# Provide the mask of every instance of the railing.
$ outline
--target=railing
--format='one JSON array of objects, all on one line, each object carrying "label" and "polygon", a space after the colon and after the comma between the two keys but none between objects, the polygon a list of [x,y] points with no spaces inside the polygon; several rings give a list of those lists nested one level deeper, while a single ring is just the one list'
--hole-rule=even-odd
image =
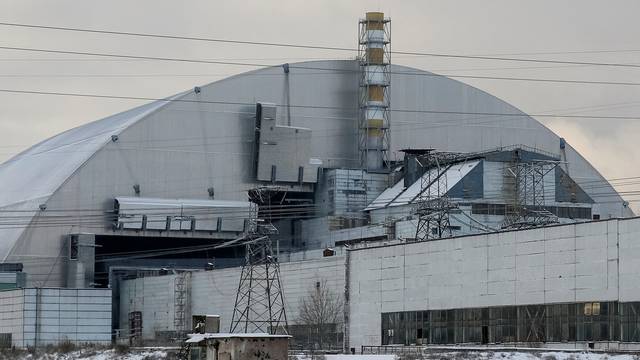
[{"label": "railing", "polygon": [[516,149],[521,149],[527,151],[544,155],[555,159],[559,159],[561,157],[557,154],[539,148],[526,145],[522,144],[511,144],[513,145],[508,145],[494,148],[494,149],[483,151],[483,153],[498,151],[512,151]]},{"label": "railing", "polygon": [[446,355],[453,352],[457,353],[491,351],[516,352],[537,354],[543,351],[572,353],[588,351],[586,352],[613,354],[627,354],[631,353],[636,354],[640,351],[640,342],[598,341],[577,341],[579,342],[559,343],[525,343],[483,344],[468,344],[422,345],[367,345],[361,346],[361,354],[372,355],[396,355],[400,356],[409,355],[423,355],[427,354],[436,355]]},{"label": "railing", "polygon": [[397,355],[416,354],[421,354],[424,348],[423,346],[413,346],[395,345],[373,346],[366,346],[362,345],[361,348],[361,354],[374,354],[378,355],[391,354]]}]

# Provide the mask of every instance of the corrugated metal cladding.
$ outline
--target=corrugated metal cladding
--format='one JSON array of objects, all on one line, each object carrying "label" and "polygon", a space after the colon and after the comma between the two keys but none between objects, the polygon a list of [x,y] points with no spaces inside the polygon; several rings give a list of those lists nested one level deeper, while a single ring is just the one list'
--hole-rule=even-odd
[{"label": "corrugated metal cladding", "polygon": [[377,197],[388,185],[388,175],[384,174],[366,173],[365,171],[356,169],[333,169],[325,172],[325,176],[322,186],[327,187],[319,189],[317,202],[327,207],[326,209],[330,215],[341,215],[358,212],[365,208],[367,204]]},{"label": "corrugated metal cladding", "polygon": [[[437,169],[430,169],[423,176],[408,187],[403,190],[400,190],[404,184],[404,180],[402,179],[392,187],[386,190],[371,203],[365,210],[373,210],[385,207],[389,207],[400,206],[414,203],[420,196],[429,197],[437,196],[437,184],[432,184],[425,190],[422,189],[422,178],[426,179],[431,172],[433,177]],[[455,164],[446,170],[445,174],[447,181],[447,187],[446,191],[449,191],[480,163],[480,161],[474,161],[467,163]]]},{"label": "corrugated metal cladding", "polygon": [[[311,131],[311,139],[299,138],[309,144],[309,160],[318,158],[324,168],[353,168],[359,166],[358,137],[358,112],[359,64],[356,60],[292,63],[287,74],[282,67],[269,67],[201,86],[201,92],[188,91],[174,97],[183,101],[159,101],[70,130],[42,142],[0,165],[0,207],[7,216],[15,214],[29,221],[29,227],[0,229],[0,258],[10,262],[23,262],[30,283],[41,282],[48,286],[64,285],[66,262],[56,259],[70,230],[68,226],[44,226],[47,216],[36,216],[52,210],[90,209],[102,211],[116,196],[134,196],[173,199],[211,199],[209,189],[215,189],[216,200],[247,201],[247,190],[263,184],[256,179],[256,102],[261,101],[278,104],[278,123]],[[455,152],[476,152],[509,144],[525,144],[553,153],[559,153],[560,140],[558,136],[514,107],[478,89],[442,76],[417,76],[412,74],[431,74],[417,69],[391,65],[394,108],[416,110],[409,112],[396,112],[390,125],[391,145],[390,158],[400,160],[400,149],[426,147]],[[602,183],[604,188],[584,188],[587,194],[611,194],[600,205],[602,217],[632,215],[615,191],[597,171],[567,143],[561,160],[569,162],[570,176],[579,183]],[[82,221],[73,233],[112,232],[111,219],[105,219],[104,227]],[[477,109],[490,113],[515,114],[485,119],[478,125]],[[274,164],[276,179],[282,170],[278,164]],[[32,261],[32,254],[42,255],[38,263]],[[310,68],[336,69],[334,71],[317,71]],[[39,204],[44,204],[48,210],[40,210]]]},{"label": "corrugated metal cladding", "polygon": [[164,230],[177,231],[222,231],[239,232],[244,230],[246,221],[250,218],[253,210],[250,202],[237,201],[182,199],[166,199],[131,197],[117,197],[115,200],[118,213],[118,226],[124,229]]},{"label": "corrugated metal cladding", "polygon": [[20,272],[0,272],[0,290],[8,289],[12,289],[26,286],[26,273]]},{"label": "corrugated metal cladding", "polygon": [[277,109],[274,104],[258,103],[256,126],[258,132],[257,141],[258,156],[257,179],[261,181],[304,183],[316,183],[318,168],[323,161],[311,157],[311,150],[312,130],[307,128],[278,125],[276,119]]},{"label": "corrugated metal cladding", "polygon": [[110,289],[68,289],[46,288],[27,288],[21,289],[0,291],[0,339],[5,340],[10,339],[11,346],[20,347],[43,346],[49,344],[56,344],[67,341],[78,344],[86,343],[101,344],[111,344],[111,330],[112,298]]}]

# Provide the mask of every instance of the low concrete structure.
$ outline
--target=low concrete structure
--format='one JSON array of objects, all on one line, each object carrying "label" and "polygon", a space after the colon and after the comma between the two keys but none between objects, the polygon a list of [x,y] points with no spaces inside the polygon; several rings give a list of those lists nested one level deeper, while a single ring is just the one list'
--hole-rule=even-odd
[{"label": "low concrete structure", "polygon": [[[139,313],[141,317],[140,328],[140,335],[145,344],[152,344],[168,333],[173,338],[176,331],[174,320],[175,316],[175,304],[174,289],[180,275],[171,274],[167,275],[124,280],[120,289],[119,310],[119,325],[118,329],[121,334],[132,334],[132,326],[129,320],[133,314]],[[344,293],[345,279],[345,256],[337,254],[335,256],[305,260],[291,261],[280,265],[282,285],[285,297],[285,306],[289,323],[295,323],[298,318],[299,300],[308,294],[314,288],[316,283],[326,281],[328,286],[337,297]],[[191,323],[186,324],[186,328],[194,328],[192,315],[205,314],[219,314],[221,331],[229,331],[234,308],[234,304],[241,268],[237,267],[210,271],[194,272],[191,276],[189,291],[189,303],[185,310]],[[322,256],[319,251],[308,256]]]},{"label": "low concrete structure", "polygon": [[[344,251],[339,247],[335,256],[280,264],[289,325],[297,325],[299,304],[316,282],[326,280],[333,293],[341,296],[346,288],[344,346],[348,349],[371,345],[417,345],[525,343],[531,346],[632,349],[640,340],[640,293],[640,244],[637,240],[640,229],[640,217],[561,225],[520,231],[506,231],[417,243],[383,242],[378,245]],[[139,311],[144,319],[142,333],[145,340],[154,340],[157,332],[173,330],[173,292],[176,275],[123,280],[120,302],[122,324],[126,329],[126,319],[130,312]],[[240,267],[193,273],[191,285],[191,313],[216,313],[222,316],[222,328],[229,326]]]},{"label": "low concrete structure", "polygon": [[[199,359],[216,360],[253,360],[264,359],[283,360],[288,358],[288,347],[291,336],[287,335],[273,335],[262,333],[251,333],[247,334],[229,333],[206,333],[204,334],[192,334],[186,342],[192,344],[192,359],[195,352],[199,353]],[[202,356],[206,353],[206,357]]]},{"label": "low concrete structure", "polygon": [[14,289],[26,287],[26,274],[22,272],[4,272],[0,271],[0,290]]},{"label": "low concrete structure", "polygon": [[25,348],[59,344],[65,342],[70,342],[76,344],[100,344],[107,345],[111,344],[111,289],[70,289],[48,288],[27,288],[20,289],[0,291],[0,346]]}]

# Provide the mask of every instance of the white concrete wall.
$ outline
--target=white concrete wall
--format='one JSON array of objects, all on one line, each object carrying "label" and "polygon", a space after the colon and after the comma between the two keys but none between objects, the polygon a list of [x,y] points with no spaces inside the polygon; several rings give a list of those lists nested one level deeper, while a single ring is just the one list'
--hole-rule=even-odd
[{"label": "white concrete wall", "polygon": [[[350,347],[380,344],[380,314],[385,312],[591,301],[640,301],[640,219],[633,218],[556,226],[538,229],[487,234],[446,239],[428,242],[375,247],[363,247],[350,251]],[[153,339],[156,330],[173,330],[173,275],[124,281],[121,290],[121,324],[126,325],[129,311],[143,311],[143,337]],[[345,255],[284,263],[281,268],[288,316],[291,322],[295,324],[298,303],[315,281],[326,279],[335,293],[342,294],[345,278]],[[221,330],[229,328],[239,276],[239,268],[232,268],[192,274],[191,310],[195,314],[220,314],[222,318]]]},{"label": "white concrete wall", "polygon": [[56,344],[67,341],[79,344],[87,343],[98,344],[111,344],[111,289],[86,289],[28,288],[24,289],[9,290],[0,292],[0,333],[12,333],[12,346],[23,347],[41,346],[49,344]]},{"label": "white concrete wall", "polygon": [[18,289],[16,290],[10,290],[0,291],[0,333],[5,334],[10,333],[12,337],[12,346],[20,346],[23,344],[24,334],[23,330],[24,324],[23,318],[24,310],[24,289]]},{"label": "white concrete wall", "polygon": [[119,315],[120,331],[123,336],[127,336],[130,332],[128,321],[129,312],[140,311],[142,315],[143,337],[147,338],[152,337],[158,331],[169,331],[174,329],[174,289],[175,275],[166,275],[168,276],[142,278],[133,280],[123,281],[121,285],[120,294],[120,310]]},{"label": "white concrete wall", "polygon": [[632,219],[623,221],[617,221],[617,229],[612,229],[610,236],[613,237],[617,231],[620,240],[619,253],[619,297],[621,302],[636,301],[640,300],[640,219]]},{"label": "white concrete wall", "polygon": [[[134,311],[141,311],[143,319],[143,339],[154,339],[157,331],[174,331],[174,285],[175,275],[142,278],[122,281],[120,296],[120,327],[125,335],[128,331],[128,313]],[[344,293],[345,275],[344,265],[345,256],[335,256],[281,264],[281,282],[283,287],[287,317],[290,323],[294,324],[298,317],[298,308],[300,299],[313,289],[316,281],[327,281],[327,285],[337,295],[342,297]],[[236,293],[240,276],[240,267],[209,271],[195,272],[191,276],[190,314],[217,314],[221,316],[221,331],[228,331],[230,327]]]},{"label": "white concrete wall", "polygon": [[[31,289],[25,289],[24,336],[24,346],[55,344],[65,341],[77,343],[111,344],[111,289]],[[41,292],[39,301],[37,290]]]},{"label": "white concrete wall", "polygon": [[429,242],[404,244],[387,247],[357,249],[351,252],[350,293],[350,346],[380,345],[380,314],[384,312],[553,303],[595,301],[640,301],[640,243],[636,240],[640,229],[640,218],[625,220],[615,220],[558,226],[517,232],[508,232],[462,237]]}]

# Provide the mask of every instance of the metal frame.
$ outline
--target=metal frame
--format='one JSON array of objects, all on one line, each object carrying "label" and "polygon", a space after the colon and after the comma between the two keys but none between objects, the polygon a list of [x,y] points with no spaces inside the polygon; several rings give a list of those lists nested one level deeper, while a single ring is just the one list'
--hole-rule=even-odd
[{"label": "metal frame", "polygon": [[[362,169],[369,171],[388,171],[390,167],[390,163],[389,154],[391,141],[389,128],[390,124],[390,90],[391,76],[390,72],[391,56],[391,22],[389,18],[382,19],[384,35],[383,48],[383,64],[374,64],[370,63],[366,53],[369,46],[369,42],[367,38],[367,24],[368,20],[360,18],[358,30],[358,57],[360,68],[359,93],[359,116],[358,123],[360,163]],[[372,86],[367,79],[367,67],[374,65],[383,67],[383,84],[374,86],[381,86],[383,90],[383,103],[379,106],[375,106],[382,108],[383,122],[382,128],[376,128],[370,127],[367,118],[367,111],[370,107],[368,103],[370,87]],[[367,160],[371,149],[368,143],[368,134],[371,129],[380,129],[382,132],[382,140],[381,147],[376,150],[382,160],[381,168],[369,168]]]},{"label": "metal frame", "polygon": [[546,327],[545,329],[546,311],[547,307],[544,305],[527,305],[518,309],[522,318],[521,323],[526,325],[520,330],[520,325],[518,331],[524,330],[524,333],[518,334],[518,338],[524,339],[524,342],[535,342],[540,343],[545,341],[546,337]]},{"label": "metal frame", "polygon": [[[277,255],[274,254],[271,240],[269,234],[277,233],[277,229],[269,222],[261,224],[256,212],[250,221],[247,232],[241,242],[246,247],[245,262],[241,272],[230,329],[230,332],[282,334],[287,334],[287,321],[284,300],[280,278],[280,270]],[[267,208],[271,208],[269,192],[273,190],[272,186],[252,189],[257,199],[267,199]]]},{"label": "metal frame", "polygon": [[517,153],[514,153],[514,159],[509,167],[506,168],[506,176],[513,179],[513,191],[512,206],[507,208],[502,228],[513,228],[518,229],[542,226],[559,222],[558,217],[549,211],[545,209],[545,195],[544,180],[546,175],[555,170],[559,163],[558,161],[550,160],[536,160],[524,162],[517,157]]},{"label": "metal frame", "polygon": [[177,274],[174,280],[174,327],[176,332],[180,334],[186,333],[187,329],[187,312],[191,273],[189,272],[182,272],[184,273]]},{"label": "metal frame", "polygon": [[265,235],[256,238],[246,243],[246,263],[242,269],[231,324],[230,332],[253,333],[257,332],[273,334],[287,334],[287,320],[280,278],[280,271],[277,259],[273,254],[270,238]]},{"label": "metal frame", "polygon": [[425,172],[421,177],[421,188],[420,193],[416,199],[416,208],[415,213],[418,217],[418,221],[415,238],[416,241],[427,241],[452,236],[450,221],[450,212],[458,206],[449,200],[447,194],[447,179],[446,172],[452,165],[453,160],[460,157],[460,154],[450,153],[439,153],[428,150],[425,154],[416,159]]}]

